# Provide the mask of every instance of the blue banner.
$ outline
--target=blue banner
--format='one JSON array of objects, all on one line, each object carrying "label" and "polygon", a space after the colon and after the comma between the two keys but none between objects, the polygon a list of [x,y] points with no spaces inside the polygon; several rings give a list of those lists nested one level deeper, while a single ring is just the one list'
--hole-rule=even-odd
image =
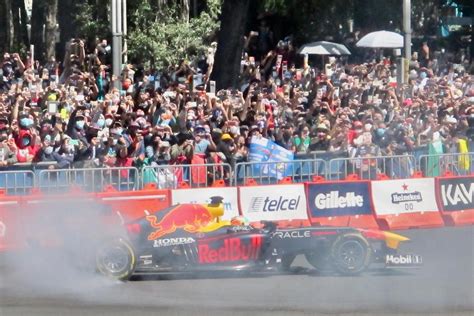
[{"label": "blue banner", "polygon": [[[294,153],[265,138],[261,138],[253,137],[249,147],[249,161],[254,162],[267,162],[260,164],[256,164],[252,166],[252,174],[256,176],[265,176],[274,177],[278,179],[288,176],[292,174],[292,163],[281,163],[291,161],[294,159]],[[269,163],[274,162],[276,163]]]},{"label": "blue banner", "polygon": [[330,217],[352,215],[367,215],[372,213],[371,208],[371,204],[369,190],[369,182],[341,182],[339,183],[320,183],[308,184],[308,205],[312,217]]}]

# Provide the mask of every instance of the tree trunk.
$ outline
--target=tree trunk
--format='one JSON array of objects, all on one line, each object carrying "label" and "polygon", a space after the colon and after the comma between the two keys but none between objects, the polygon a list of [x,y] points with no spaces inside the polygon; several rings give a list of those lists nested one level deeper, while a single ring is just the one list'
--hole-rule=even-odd
[{"label": "tree trunk", "polygon": [[239,78],[241,57],[244,43],[243,38],[249,6],[249,0],[224,0],[220,19],[221,25],[218,37],[218,43],[213,70],[211,78],[216,81],[217,89],[228,88],[232,87],[236,88]]},{"label": "tree trunk", "polygon": [[46,47],[45,54],[46,52],[45,60],[49,60],[53,57],[55,57],[56,39],[57,22],[58,4],[58,0],[46,0],[46,4],[45,11],[46,15],[45,32],[45,41]]},{"label": "tree trunk", "polygon": [[46,12],[45,9],[45,0],[34,0],[33,3],[31,21],[31,42],[35,47],[35,59],[41,60],[44,53],[44,49],[45,45],[43,37],[44,28]]},{"label": "tree trunk", "polygon": [[191,0],[181,0],[181,5],[180,10],[181,20],[184,22],[189,22],[190,9],[190,5],[189,1]]},{"label": "tree trunk", "polygon": [[7,51],[7,38],[8,34],[7,23],[7,7],[6,2],[8,2],[8,0],[0,1],[0,53]]},{"label": "tree trunk", "polygon": [[57,49],[57,56],[63,57],[65,53],[65,46],[68,41],[77,36],[77,26],[75,22],[74,14],[76,7],[85,2],[85,0],[59,0],[58,3],[58,21],[60,32],[60,42]]},{"label": "tree trunk", "polygon": [[12,49],[14,41],[14,34],[13,17],[11,0],[4,0],[5,6],[6,27],[6,46],[5,50],[8,51]]}]

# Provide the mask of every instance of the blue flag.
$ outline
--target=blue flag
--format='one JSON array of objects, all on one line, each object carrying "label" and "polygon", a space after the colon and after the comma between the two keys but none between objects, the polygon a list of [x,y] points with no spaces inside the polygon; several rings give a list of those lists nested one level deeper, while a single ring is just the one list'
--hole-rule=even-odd
[{"label": "blue flag", "polygon": [[294,153],[265,138],[252,137],[249,148],[249,161],[254,162],[263,162],[260,164],[256,164],[252,166],[252,174],[255,176],[261,176],[274,177],[278,179],[291,175],[292,173],[293,164],[288,162],[294,160]]}]

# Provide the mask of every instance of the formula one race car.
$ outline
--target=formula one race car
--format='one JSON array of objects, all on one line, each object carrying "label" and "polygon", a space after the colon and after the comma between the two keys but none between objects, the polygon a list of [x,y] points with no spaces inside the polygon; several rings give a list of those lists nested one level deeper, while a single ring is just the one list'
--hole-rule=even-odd
[{"label": "formula one race car", "polygon": [[132,275],[174,273],[192,273],[222,271],[262,272],[288,270],[296,256],[302,254],[317,271],[324,272],[330,271],[345,275],[356,275],[366,270],[374,262],[388,263],[390,260],[395,263],[420,263],[421,256],[402,256],[397,254],[400,243],[409,239],[391,232],[356,229],[345,227],[308,227],[279,229],[273,222],[264,222],[263,228],[256,228],[245,223],[240,217],[233,221],[221,221],[224,210],[220,199],[215,199],[210,205],[186,204],[175,205],[125,225],[127,229],[127,235],[112,238],[98,248],[96,254],[97,269],[104,275],[121,280],[129,279]]}]

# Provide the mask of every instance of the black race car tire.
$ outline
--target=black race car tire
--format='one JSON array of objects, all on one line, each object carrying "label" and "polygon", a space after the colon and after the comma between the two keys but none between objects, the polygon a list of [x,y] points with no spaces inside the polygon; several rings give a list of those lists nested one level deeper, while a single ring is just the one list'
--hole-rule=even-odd
[{"label": "black race car tire", "polygon": [[337,272],[343,275],[358,275],[367,269],[371,261],[372,251],[370,244],[364,237],[358,234],[351,233],[339,236],[333,243],[331,247],[331,259],[333,266]]},{"label": "black race car tire", "polygon": [[330,254],[329,255],[328,251],[321,251],[315,250],[317,251],[305,253],[305,257],[309,264],[319,273],[324,274],[332,272],[333,270]]},{"label": "black race car tire", "polygon": [[115,238],[102,244],[96,251],[96,269],[102,274],[112,279],[124,281],[129,279],[132,275],[135,269],[137,261],[132,245],[124,238]]}]

